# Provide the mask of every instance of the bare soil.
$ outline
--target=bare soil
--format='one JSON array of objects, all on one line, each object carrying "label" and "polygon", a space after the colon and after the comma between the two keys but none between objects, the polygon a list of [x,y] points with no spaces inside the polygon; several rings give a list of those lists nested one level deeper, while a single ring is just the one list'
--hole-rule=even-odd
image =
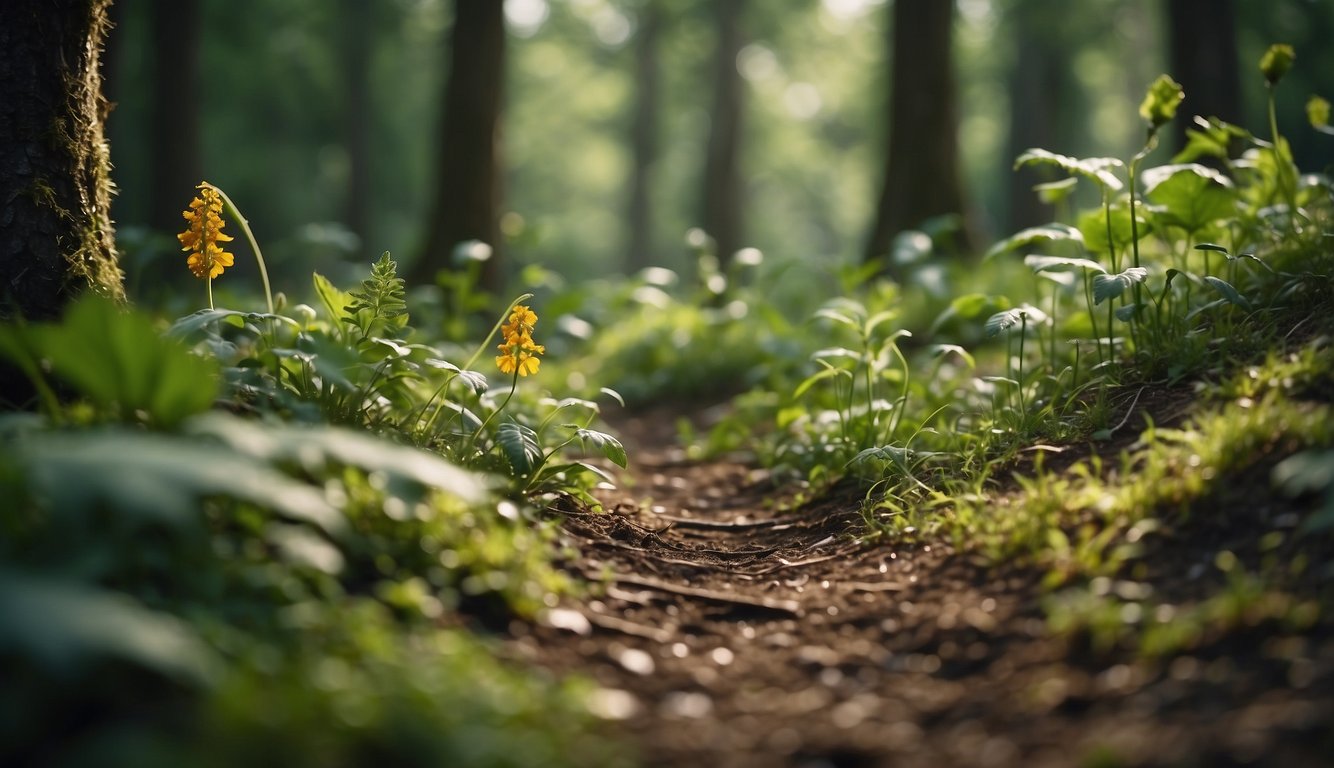
[{"label": "bare soil", "polygon": [[[569,565],[594,585],[589,597],[560,606],[539,625],[514,625],[507,647],[511,655],[561,674],[583,674],[603,689],[596,699],[611,732],[625,736],[651,766],[1121,766],[1334,766],[1334,627],[1327,616],[1298,634],[1264,624],[1203,638],[1189,654],[1147,661],[1127,650],[1092,651],[1083,640],[1053,636],[1041,609],[1043,572],[1031,567],[990,563],[941,543],[864,543],[858,493],[848,489],[797,505],[761,471],[740,461],[689,462],[674,442],[673,417],[659,413],[627,418],[617,425],[634,461],[619,490],[605,493],[606,512],[566,509],[564,533],[582,555]],[[1264,465],[1250,477],[1231,478],[1227,492],[1148,549],[1141,573],[1165,602],[1187,604],[1219,589],[1224,576],[1212,564],[1219,550],[1230,549],[1250,568],[1262,568],[1258,540],[1272,529],[1290,532],[1297,519],[1290,501],[1271,496]],[[1132,407],[1152,408],[1159,425],[1180,419],[1188,398],[1170,390],[1141,397]],[[1328,606],[1329,574],[1294,585]],[[1063,466],[1091,449],[1073,445],[1058,457]]]}]

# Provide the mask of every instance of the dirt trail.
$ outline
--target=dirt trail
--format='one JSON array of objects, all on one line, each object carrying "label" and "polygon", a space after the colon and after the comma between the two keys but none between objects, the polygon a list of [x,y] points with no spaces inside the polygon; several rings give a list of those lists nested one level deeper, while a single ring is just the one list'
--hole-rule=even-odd
[{"label": "dirt trail", "polygon": [[[508,646],[517,658],[593,678],[604,690],[598,700],[610,723],[638,743],[645,764],[665,766],[980,766],[1330,764],[1334,643],[1318,637],[1301,650],[1302,673],[1258,640],[1253,647],[1219,649],[1158,665],[1084,654],[1049,636],[1039,606],[1038,574],[1015,568],[989,568],[937,545],[861,545],[857,497],[844,495],[789,508],[763,472],[729,461],[689,463],[673,445],[672,419],[645,417],[620,424],[633,464],[623,488],[607,496],[608,515],[570,511],[565,531],[583,555],[576,565],[591,580],[608,579],[601,593],[554,611],[545,625],[520,629]],[[1196,553],[1178,553],[1177,569],[1187,569]]]}]

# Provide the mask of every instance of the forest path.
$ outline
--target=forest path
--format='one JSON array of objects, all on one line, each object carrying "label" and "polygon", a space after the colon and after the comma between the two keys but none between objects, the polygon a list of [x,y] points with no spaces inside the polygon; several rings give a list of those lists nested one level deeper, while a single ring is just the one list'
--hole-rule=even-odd
[{"label": "forest path", "polygon": [[1269,696],[1281,671],[1222,655],[1156,668],[1126,660],[1090,659],[1049,635],[1040,608],[1039,572],[986,565],[936,544],[863,543],[858,496],[838,493],[804,504],[785,499],[764,472],[734,461],[690,462],[675,444],[674,417],[649,414],[616,422],[633,462],[619,490],[603,494],[609,514],[570,510],[563,530],[582,555],[570,568],[606,588],[553,610],[542,625],[522,628],[508,646],[515,657],[556,671],[590,677],[601,687],[597,708],[636,743],[644,764],[662,766],[1026,766],[1069,766],[1115,754],[1109,765],[1230,764],[1255,758],[1272,765],[1308,765],[1332,712],[1327,694]]}]

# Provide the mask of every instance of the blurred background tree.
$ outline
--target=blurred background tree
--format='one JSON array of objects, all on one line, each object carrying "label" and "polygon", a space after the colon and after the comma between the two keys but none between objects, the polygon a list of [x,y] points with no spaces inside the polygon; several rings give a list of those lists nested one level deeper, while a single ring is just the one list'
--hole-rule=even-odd
[{"label": "blurred background tree", "polygon": [[[885,18],[913,4],[876,0],[771,0],[743,5],[699,0],[505,0],[504,87],[496,90],[504,117],[503,199],[496,206],[497,281],[516,278],[528,265],[541,265],[574,281],[656,264],[687,271],[692,263],[682,235],[691,227],[706,227],[705,178],[711,131],[727,117],[713,103],[722,72],[736,72],[738,207],[746,228],[737,243],[803,269],[859,262],[864,255],[885,170],[885,94],[891,93]],[[406,262],[427,250],[440,171],[435,162],[449,116],[440,103],[450,71],[456,12],[453,0],[318,1],[197,0],[201,38],[191,47],[183,21],[173,42],[153,42],[155,2],[117,0],[121,18],[113,37],[115,111],[108,122],[119,194],[113,210],[133,295],[189,306],[171,282],[189,278],[166,223],[187,200],[166,204],[155,194],[160,135],[187,136],[189,99],[198,99],[197,175],[223,186],[247,211],[281,288],[300,294],[313,268],[335,279],[357,274],[384,249]],[[1226,4],[1195,11],[1186,0],[957,0],[950,31],[957,98],[959,176],[980,241],[1052,217],[1034,201],[1031,186],[1043,178],[1011,174],[1014,153],[1035,144],[1064,154],[1127,156],[1143,138],[1135,108],[1152,78],[1179,65],[1188,96],[1179,123],[1206,107],[1207,86],[1229,79],[1225,60],[1201,66],[1217,75],[1192,86],[1188,63],[1172,64],[1190,48],[1226,49]],[[1264,133],[1264,90],[1254,64],[1272,41],[1293,43],[1300,61],[1279,91],[1280,119],[1303,168],[1315,172],[1334,162],[1330,140],[1303,127],[1302,105],[1312,92],[1334,97],[1334,4],[1323,0],[1275,0],[1267,3],[1234,3],[1238,122]],[[719,57],[715,41],[725,9],[742,32],[730,57]],[[247,290],[249,262],[242,247],[235,276],[222,290]],[[168,119],[154,116],[157,93],[175,93],[177,110]],[[195,86],[163,84],[171,76],[188,83],[190,48],[199,55]],[[416,264],[415,286],[431,276],[430,268]],[[178,72],[159,71],[158,61],[180,63]]]}]

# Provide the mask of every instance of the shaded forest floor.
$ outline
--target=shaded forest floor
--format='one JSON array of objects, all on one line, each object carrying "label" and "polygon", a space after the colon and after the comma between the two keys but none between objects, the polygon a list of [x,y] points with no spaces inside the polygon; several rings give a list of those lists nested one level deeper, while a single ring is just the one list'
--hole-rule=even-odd
[{"label": "shaded forest floor", "polygon": [[[1043,609],[1042,569],[996,564],[939,543],[864,542],[859,493],[837,492],[804,504],[785,496],[765,472],[737,461],[689,462],[675,445],[674,413],[652,413],[624,418],[617,425],[633,462],[618,491],[604,493],[608,514],[568,509],[564,533],[582,554],[570,567],[601,588],[552,612],[544,625],[518,628],[507,644],[507,654],[553,671],[591,677],[601,689],[597,699],[610,731],[625,734],[648,766],[816,766],[1334,765],[1334,634],[1327,616],[1298,635],[1245,627],[1207,638],[1188,653],[1155,660],[1120,651],[1096,651],[1084,640],[1051,633]],[[1265,466],[1252,477],[1229,478],[1226,492],[1210,497],[1208,510],[1149,548],[1142,561],[1157,596],[1183,604],[1210,592],[1223,577],[1211,564],[1221,549],[1233,551],[1243,563],[1258,563],[1263,534],[1297,525],[1288,500],[1270,497]],[[1166,391],[1136,399],[1160,426],[1178,422],[1190,409],[1188,393]],[[1093,448],[1070,445],[1061,466]],[[1099,446],[1104,455],[1115,456],[1125,443]]]}]

